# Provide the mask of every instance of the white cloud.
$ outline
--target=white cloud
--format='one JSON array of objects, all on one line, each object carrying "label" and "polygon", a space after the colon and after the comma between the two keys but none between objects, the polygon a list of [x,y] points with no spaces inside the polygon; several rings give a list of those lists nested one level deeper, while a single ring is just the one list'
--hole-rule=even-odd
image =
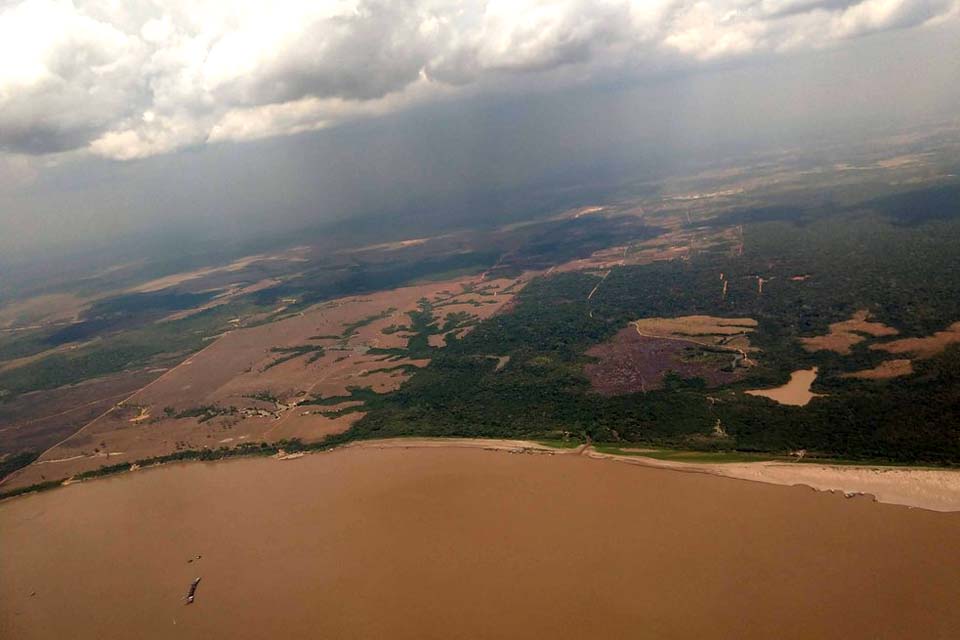
[{"label": "white cloud", "polygon": [[118,159],[137,158],[213,141],[239,140],[313,130],[358,117],[375,116],[411,104],[500,84],[548,81],[567,75],[580,79],[613,68],[640,75],[649,70],[682,69],[736,57],[816,47],[885,30],[917,26],[958,11],[959,0],[679,0],[329,0],[325,2],[184,0],[23,0],[0,10],[0,149],[30,154],[76,149]]},{"label": "white cloud", "polygon": [[148,97],[139,95],[142,83],[139,74],[146,51],[142,42],[107,23],[85,16],[68,3],[46,0],[28,0],[0,13],[0,144],[25,151],[59,150],[83,144],[89,137],[108,127],[126,114],[130,104],[144,101]]}]

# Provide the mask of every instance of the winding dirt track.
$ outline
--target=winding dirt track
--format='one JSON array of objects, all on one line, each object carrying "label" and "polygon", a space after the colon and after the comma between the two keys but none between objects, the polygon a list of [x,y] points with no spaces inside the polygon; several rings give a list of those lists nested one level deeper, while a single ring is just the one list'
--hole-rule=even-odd
[{"label": "winding dirt track", "polygon": [[[199,351],[192,353],[181,362],[164,373],[146,385],[138,389],[83,426],[79,429],[61,440],[47,449],[39,456],[38,460],[41,461],[54,449],[71,439],[83,433],[95,423],[114,412],[120,406],[126,404],[151,387],[169,376],[182,367],[189,364],[193,359],[216,344],[217,340],[212,340],[211,343]],[[226,335],[230,332],[226,332],[220,336]]]},{"label": "winding dirt track", "polygon": [[730,353],[735,353],[739,354],[744,362],[748,363],[752,362],[749,358],[744,350],[736,347],[730,347],[723,345],[715,345],[697,341],[693,339],[669,335],[659,335],[646,333],[642,331],[637,323],[632,323],[638,334],[643,337],[676,341],[688,343],[703,347],[707,346],[713,349],[721,350]]}]

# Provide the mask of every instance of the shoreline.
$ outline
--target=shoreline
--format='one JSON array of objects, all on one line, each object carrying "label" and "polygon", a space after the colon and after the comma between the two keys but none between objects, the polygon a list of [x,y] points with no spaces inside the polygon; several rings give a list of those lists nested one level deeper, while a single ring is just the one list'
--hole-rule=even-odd
[{"label": "shoreline", "polygon": [[660,460],[639,455],[616,455],[591,450],[583,454],[594,459],[604,459],[651,468],[691,473],[701,473],[731,479],[783,486],[804,486],[819,492],[843,493],[846,498],[869,497],[875,502],[939,512],[960,512],[960,470],[843,464],[839,465],[769,461],[717,463],[690,463]]},{"label": "shoreline", "polygon": [[102,478],[117,477],[129,472],[165,467],[175,463],[204,462],[218,462],[256,457],[269,457],[280,462],[299,459],[309,454],[335,453],[340,450],[355,448],[395,449],[464,448],[522,454],[580,456],[596,460],[605,460],[670,471],[705,474],[723,478],[784,486],[804,486],[819,492],[841,492],[848,498],[868,497],[876,502],[940,512],[960,512],[960,470],[894,466],[767,461],[710,463],[663,460],[638,454],[619,454],[602,452],[587,444],[564,448],[530,440],[466,438],[422,437],[413,436],[370,440],[356,440],[322,449],[286,452],[282,449],[272,454],[259,453],[253,450],[245,455],[232,455],[214,459],[190,458],[139,466],[135,464],[128,469],[86,478],[66,478],[0,498],[0,502],[56,488]]},{"label": "shoreline", "polygon": [[622,455],[599,452],[589,444],[567,449],[554,447],[533,441],[516,440],[452,438],[396,438],[387,440],[356,441],[339,447],[384,448],[477,448],[515,453],[558,455],[578,455],[597,460],[608,460],[651,468],[690,473],[699,473],[731,479],[783,486],[805,486],[819,492],[840,492],[849,498],[868,497],[877,502],[941,512],[960,512],[960,470],[889,466],[763,461],[752,462],[703,463],[667,461],[640,455]]}]

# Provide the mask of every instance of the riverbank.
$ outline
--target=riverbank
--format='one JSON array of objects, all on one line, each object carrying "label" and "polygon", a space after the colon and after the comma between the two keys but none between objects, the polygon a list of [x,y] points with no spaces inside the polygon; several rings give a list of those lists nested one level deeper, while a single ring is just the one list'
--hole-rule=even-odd
[{"label": "riverbank", "polygon": [[357,441],[343,446],[366,448],[475,448],[522,453],[561,455],[580,455],[599,460],[608,460],[654,468],[693,473],[703,473],[728,478],[786,486],[806,486],[819,491],[833,491],[843,493],[848,497],[872,498],[879,502],[945,512],[960,511],[960,470],[899,467],[844,465],[771,461],[706,463],[682,462],[661,460],[638,453],[631,455],[604,453],[584,444],[574,448],[559,448],[537,442],[517,440],[402,438],[389,440]]},{"label": "riverbank", "polygon": [[279,447],[263,448],[250,447],[247,451],[220,456],[210,455],[185,456],[181,454],[170,460],[163,459],[145,464],[125,464],[80,478],[49,482],[41,486],[24,488],[17,495],[51,489],[65,484],[165,465],[172,462],[209,461],[246,456],[271,456],[279,460],[295,459],[304,454],[315,454],[345,449],[479,449],[519,453],[550,455],[575,455],[673,471],[708,474],[727,478],[787,486],[803,485],[819,491],[841,492],[849,497],[944,512],[960,511],[960,470],[893,466],[766,461],[746,462],[682,462],[645,456],[643,450],[626,453],[608,453],[584,444],[569,446],[563,443],[505,439],[445,438],[405,437],[379,440],[355,440],[325,449],[289,452]]},{"label": "riverbank", "polygon": [[604,453],[592,449],[583,453],[591,458],[611,460],[648,467],[695,473],[703,473],[728,478],[786,486],[806,486],[818,491],[841,492],[848,498],[867,499],[871,498],[879,502],[943,512],[960,512],[960,470],[885,466],[861,466],[849,464],[837,465],[810,463],[768,461],[712,463],[678,462],[645,457],[641,454],[623,455]]}]

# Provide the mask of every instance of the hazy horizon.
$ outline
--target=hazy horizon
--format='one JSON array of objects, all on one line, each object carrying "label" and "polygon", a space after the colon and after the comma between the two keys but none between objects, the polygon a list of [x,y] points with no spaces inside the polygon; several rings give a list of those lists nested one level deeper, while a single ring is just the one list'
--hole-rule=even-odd
[{"label": "hazy horizon", "polygon": [[[131,242],[135,253],[204,240],[240,244],[338,220],[368,216],[442,216],[445,210],[479,218],[501,209],[536,205],[535,187],[582,187],[605,181],[656,179],[752,153],[862,141],[942,120],[956,120],[960,98],[960,23],[955,2],[775,2],[767,0],[699,4],[533,3],[511,10],[492,2],[483,15],[456,13],[451,3],[414,3],[401,26],[388,22],[395,9],[383,3],[338,4],[306,17],[289,5],[258,33],[255,10],[231,23],[212,6],[191,17],[174,2],[112,11],[96,3],[50,4],[51,29],[25,37],[45,3],[17,2],[0,12],[0,34],[21,34],[0,46],[7,54],[0,68],[0,214],[8,232],[0,235],[0,264],[28,263],[57,254],[121,249],[113,242]],[[276,48],[246,53],[230,76],[213,86],[210,57],[257,36]],[[369,52],[368,38],[392,35],[381,58]],[[207,96],[186,95],[190,77]],[[413,37],[433,24],[441,35]],[[523,191],[528,203],[509,197]]]},{"label": "hazy horizon", "polygon": [[960,414],[960,0],[7,0],[0,4],[0,620],[0,635],[21,638],[200,638],[277,636],[367,638],[911,638],[960,635]]}]

